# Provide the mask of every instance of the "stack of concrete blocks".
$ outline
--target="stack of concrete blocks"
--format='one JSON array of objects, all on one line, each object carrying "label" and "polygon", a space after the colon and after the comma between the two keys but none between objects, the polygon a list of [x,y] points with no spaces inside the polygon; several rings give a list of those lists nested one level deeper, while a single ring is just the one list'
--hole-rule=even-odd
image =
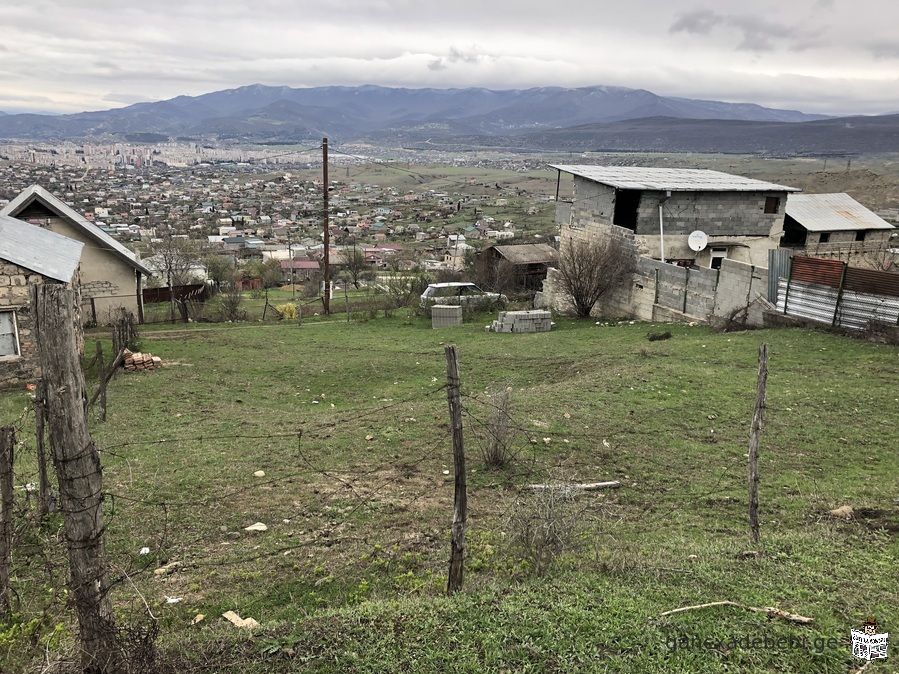
[{"label": "stack of concrete blocks", "polygon": [[432,329],[450,327],[462,324],[462,307],[457,305],[435,305],[431,307]]},{"label": "stack of concrete blocks", "polygon": [[532,310],[528,311],[504,311],[499,313],[498,320],[493,321],[490,329],[495,332],[512,333],[530,333],[550,331],[553,326],[551,318],[551,312],[547,310]]}]

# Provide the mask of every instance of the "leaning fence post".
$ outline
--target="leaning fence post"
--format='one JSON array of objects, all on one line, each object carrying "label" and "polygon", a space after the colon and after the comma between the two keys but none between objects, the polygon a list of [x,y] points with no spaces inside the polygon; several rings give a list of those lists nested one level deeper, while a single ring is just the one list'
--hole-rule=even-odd
[{"label": "leaning fence post", "polygon": [[453,443],[454,473],[454,506],[451,536],[451,550],[447,594],[451,595],[461,588],[463,583],[463,561],[465,549],[465,534],[467,514],[466,474],[463,438],[460,381],[455,345],[446,345],[445,350],[447,365],[447,397],[449,406]]},{"label": "leaning fence post", "polygon": [[14,502],[13,491],[13,468],[15,437],[15,429],[11,426],[0,427],[0,616],[6,616],[10,611],[11,607],[10,594],[10,582]]},{"label": "leaning fence post", "polygon": [[758,469],[759,444],[765,406],[767,378],[768,345],[764,343],[760,345],[757,387],[757,393],[750,431],[749,454],[749,477],[748,481],[749,499],[749,513],[750,533],[753,543],[758,543],[760,537],[759,532],[758,510],[759,506],[758,493],[758,484],[759,480]]},{"label": "leaning fence post", "polygon": [[97,362],[97,368],[99,375],[99,398],[100,408],[99,417],[100,421],[105,421],[107,412],[107,382],[103,356],[102,341],[96,340]]},{"label": "leaning fence post", "polygon": [[39,505],[38,514],[41,519],[50,512],[50,486],[47,465],[47,457],[45,441],[45,422],[47,417],[46,404],[46,388],[42,378],[37,384],[35,404],[35,427],[36,449],[39,477]]}]

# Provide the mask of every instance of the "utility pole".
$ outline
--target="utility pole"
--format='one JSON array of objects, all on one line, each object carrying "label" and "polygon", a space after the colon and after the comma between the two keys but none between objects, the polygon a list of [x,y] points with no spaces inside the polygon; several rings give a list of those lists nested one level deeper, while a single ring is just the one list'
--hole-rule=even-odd
[{"label": "utility pole", "polygon": [[324,231],[324,255],[323,259],[324,273],[324,284],[323,307],[325,316],[329,314],[330,292],[329,248],[330,244],[329,227],[329,189],[328,166],[328,138],[323,138],[322,146],[323,154],[323,207],[324,211],[323,215]]},{"label": "utility pole", "polygon": [[289,258],[290,270],[290,279],[292,291],[292,298],[294,302],[296,300],[295,289],[294,268],[294,264],[292,254],[292,244],[291,239],[290,228],[288,227],[287,235],[288,245]]}]

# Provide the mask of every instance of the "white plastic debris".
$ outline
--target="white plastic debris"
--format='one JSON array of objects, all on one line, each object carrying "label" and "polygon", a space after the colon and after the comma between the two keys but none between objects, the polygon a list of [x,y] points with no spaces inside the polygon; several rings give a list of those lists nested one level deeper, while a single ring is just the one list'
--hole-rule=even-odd
[{"label": "white plastic debris", "polygon": [[245,528],[244,530],[247,531],[265,532],[269,528],[264,523],[258,522]]},{"label": "white plastic debris", "polygon": [[146,555],[150,553],[150,548],[148,547],[142,547],[139,552],[139,555]]}]

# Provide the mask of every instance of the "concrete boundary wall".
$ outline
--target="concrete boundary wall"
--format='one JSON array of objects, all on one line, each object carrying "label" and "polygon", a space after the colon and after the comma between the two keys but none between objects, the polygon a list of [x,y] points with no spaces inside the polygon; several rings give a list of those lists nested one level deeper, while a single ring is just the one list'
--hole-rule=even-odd
[{"label": "concrete boundary wall", "polygon": [[[646,257],[639,257],[636,270],[629,284],[602,298],[592,313],[599,318],[629,318],[648,321],[718,323],[736,320],[754,326],[764,325],[763,311],[770,307],[767,303],[768,283],[767,268],[724,259],[720,270],[705,268],[687,268],[665,263]],[[556,271],[551,269],[543,289],[543,304],[563,313],[570,313],[570,307],[558,290]]]}]

